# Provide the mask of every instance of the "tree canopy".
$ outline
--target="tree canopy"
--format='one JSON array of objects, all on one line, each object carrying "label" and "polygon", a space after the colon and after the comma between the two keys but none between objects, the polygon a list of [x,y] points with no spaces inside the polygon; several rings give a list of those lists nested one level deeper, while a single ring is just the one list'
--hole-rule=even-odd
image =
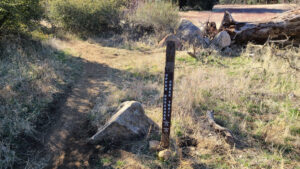
[{"label": "tree canopy", "polygon": [[14,32],[15,31],[26,28],[29,25],[33,22],[39,19],[42,15],[42,9],[40,5],[39,0],[1,0],[0,3],[0,33]]}]

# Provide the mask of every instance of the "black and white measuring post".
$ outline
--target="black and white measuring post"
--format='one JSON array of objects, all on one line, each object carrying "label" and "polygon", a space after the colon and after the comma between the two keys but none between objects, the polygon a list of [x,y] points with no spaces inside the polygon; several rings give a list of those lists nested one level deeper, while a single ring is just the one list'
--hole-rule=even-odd
[{"label": "black and white measuring post", "polygon": [[163,111],[162,128],[161,145],[164,149],[169,147],[169,140],[171,124],[172,101],[173,93],[173,89],[174,81],[173,83],[174,77],[175,57],[175,42],[171,41],[167,41],[166,58],[165,74],[164,79],[164,87],[163,106]]}]

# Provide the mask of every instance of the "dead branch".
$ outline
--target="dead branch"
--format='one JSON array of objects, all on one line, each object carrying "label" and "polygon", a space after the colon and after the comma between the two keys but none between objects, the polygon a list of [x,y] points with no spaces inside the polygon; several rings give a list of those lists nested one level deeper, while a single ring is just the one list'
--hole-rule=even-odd
[{"label": "dead branch", "polygon": [[198,60],[197,56],[193,53],[191,52],[187,52],[188,54],[189,55],[194,58]]},{"label": "dead branch", "polygon": [[221,126],[215,122],[214,117],[214,112],[212,111],[207,111],[207,116],[209,124],[215,131],[216,132],[220,133],[224,136],[227,143],[231,145],[235,145],[236,141],[235,137],[234,136],[230,130],[226,128]]}]

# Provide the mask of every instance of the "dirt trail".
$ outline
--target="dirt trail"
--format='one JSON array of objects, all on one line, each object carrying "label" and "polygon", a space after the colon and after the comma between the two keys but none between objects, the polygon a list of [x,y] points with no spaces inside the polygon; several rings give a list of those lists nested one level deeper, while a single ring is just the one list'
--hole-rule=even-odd
[{"label": "dirt trail", "polygon": [[47,153],[51,160],[50,164],[45,168],[90,168],[89,160],[95,149],[91,146],[86,144],[85,140],[88,138],[90,129],[88,123],[88,114],[92,107],[97,97],[104,93],[108,84],[107,81],[108,77],[117,72],[107,66],[104,60],[109,61],[108,57],[104,57],[102,53],[103,48],[101,46],[80,42],[73,43],[64,41],[55,40],[54,42],[57,47],[62,50],[68,49],[72,49],[71,53],[78,53],[83,60],[82,74],[80,78],[74,86],[64,102],[57,105],[56,113],[57,115],[55,124],[45,135],[45,144],[47,148]]},{"label": "dirt trail", "polygon": [[[135,51],[135,53],[125,50],[103,47],[98,44],[93,44],[86,42],[78,41],[74,40],[70,41],[53,40],[53,45],[60,50],[67,50],[72,53],[70,54],[79,55],[83,62],[82,74],[72,89],[66,97],[66,99],[58,104],[55,113],[57,117],[54,125],[45,133],[44,142],[46,146],[45,159],[51,158],[49,165],[45,168],[69,168],[73,169],[80,168],[91,168],[91,160],[93,160],[93,155],[98,152],[95,147],[86,144],[86,140],[90,135],[91,129],[88,124],[88,113],[93,107],[97,97],[104,97],[109,94],[109,88],[112,86],[118,86],[122,81],[121,75],[125,73],[124,71],[114,68],[124,64],[124,60],[133,60],[144,59],[140,57],[146,53],[144,53]],[[196,22],[202,21],[206,21],[207,18],[218,22],[222,18],[223,14],[222,12],[217,13],[212,16],[210,12],[187,12],[181,13],[181,17],[189,19]],[[254,13],[250,15],[257,19],[257,14]],[[247,15],[242,13],[237,15]],[[266,18],[266,13],[262,14]],[[120,61],[122,58],[122,64]]]}]

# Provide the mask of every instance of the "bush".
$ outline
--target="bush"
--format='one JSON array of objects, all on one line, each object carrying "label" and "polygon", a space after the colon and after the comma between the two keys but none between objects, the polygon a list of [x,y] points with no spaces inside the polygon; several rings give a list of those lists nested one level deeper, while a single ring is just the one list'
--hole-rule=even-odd
[{"label": "bush", "polygon": [[211,10],[215,4],[217,4],[219,0],[178,0],[178,3],[181,9],[185,7],[188,7],[199,10]]},{"label": "bush", "polygon": [[51,20],[58,25],[69,31],[80,34],[98,34],[104,31],[112,30],[116,30],[119,26],[121,7],[125,4],[125,0],[64,0],[66,1],[59,0],[55,0],[50,2],[49,15]]},{"label": "bush", "polygon": [[42,15],[42,9],[40,5],[39,0],[1,0],[0,3],[0,34],[4,34],[16,32],[22,30],[26,30],[30,24],[40,19]]},{"label": "bush", "polygon": [[129,18],[134,24],[141,25],[144,27],[152,27],[155,31],[156,33],[161,32],[174,32],[174,31],[178,25],[179,19],[180,19],[179,14],[177,7],[168,2],[159,2],[153,3],[147,2],[149,3],[141,3],[136,10],[134,14],[129,17]]}]

